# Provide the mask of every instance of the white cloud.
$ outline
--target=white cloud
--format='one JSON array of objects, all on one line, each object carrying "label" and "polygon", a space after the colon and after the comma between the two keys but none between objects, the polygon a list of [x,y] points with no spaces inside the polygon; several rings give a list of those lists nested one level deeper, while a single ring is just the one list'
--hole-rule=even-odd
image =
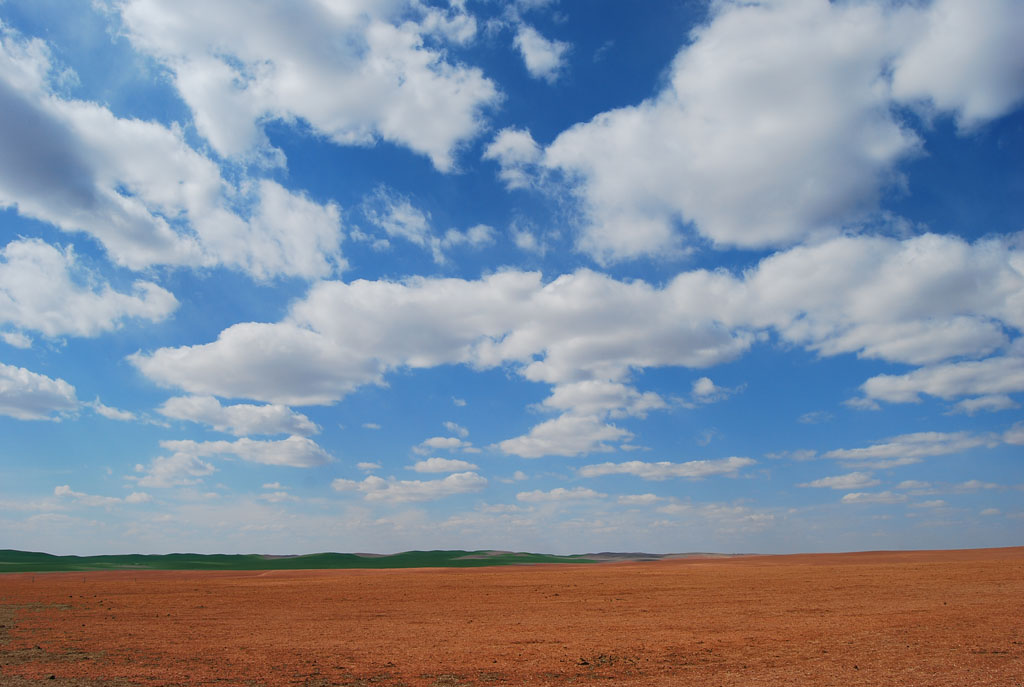
[{"label": "white cloud", "polygon": [[[38,39],[22,40],[0,26],[0,207],[14,206],[20,214],[47,222],[67,232],[87,232],[102,244],[113,261],[136,270],[157,264],[201,266],[228,265],[262,279],[278,275],[321,277],[345,266],[340,254],[340,212],[334,204],[322,206],[269,180],[228,183],[216,163],[188,146],[182,127],[119,117],[96,103],[65,99],[56,94],[48,80],[52,67],[47,46]],[[162,296],[155,285],[138,281],[136,298]],[[167,308],[169,293],[158,302]]]},{"label": "white cloud", "polygon": [[957,403],[953,407],[952,412],[973,415],[979,411],[992,412],[1020,407],[1015,401],[1005,394],[994,394],[980,397],[965,399]]},{"label": "white cloud", "polygon": [[448,459],[437,457],[433,457],[428,459],[418,461],[409,468],[415,471],[422,473],[448,473],[474,471],[480,469],[475,465],[466,461],[454,459]]},{"label": "white cloud", "polygon": [[669,405],[655,392],[640,392],[622,383],[598,380],[585,380],[576,382],[555,385],[551,395],[542,402],[542,407],[562,411],[570,411],[577,415],[621,418],[629,416],[644,418],[649,411],[665,409]]},{"label": "white cloud", "polygon": [[241,156],[270,147],[262,125],[271,120],[303,120],[317,133],[340,145],[367,145],[380,139],[402,145],[429,157],[438,170],[452,170],[454,150],[482,127],[482,109],[498,101],[497,88],[479,69],[447,62],[443,50],[425,47],[426,36],[462,43],[472,38],[476,23],[457,6],[446,12],[420,3],[358,2],[330,5],[304,0],[281,5],[255,5],[227,0],[213,7],[198,0],[130,0],[119,5],[128,35],[136,48],[155,57],[171,71],[178,91],[192,110],[198,130],[222,156]]},{"label": "white cloud", "polygon": [[1005,432],[1003,436],[1003,441],[1008,444],[1017,445],[1024,445],[1024,422],[1018,422]]},{"label": "white cloud", "polygon": [[606,452],[614,450],[607,442],[619,441],[633,437],[632,433],[617,426],[603,423],[593,416],[580,416],[566,414],[539,424],[533,427],[528,434],[499,442],[496,446],[505,453],[527,458],[537,458],[550,455],[573,456],[595,452]]},{"label": "white cloud", "polygon": [[138,504],[150,502],[153,498],[145,492],[134,492],[123,498],[102,496],[73,491],[69,485],[61,485],[54,488],[54,496],[73,499],[77,503],[87,506],[98,507],[107,507],[123,503],[132,504]]},{"label": "white cloud", "polygon": [[880,480],[873,478],[870,473],[858,472],[853,472],[841,475],[822,478],[806,483],[799,484],[800,487],[809,487],[828,488],[841,490],[860,489],[875,486],[881,483]]},{"label": "white cloud", "polygon": [[218,431],[233,434],[237,436],[282,434],[309,435],[318,433],[321,429],[306,416],[291,410],[283,405],[263,405],[239,404],[224,406],[213,396],[187,396],[168,399],[158,410],[163,415],[171,418],[206,424]]},{"label": "white cloud", "polygon": [[[464,231],[450,229],[440,236],[435,235],[429,214],[412,204],[410,199],[382,185],[366,197],[362,204],[362,212],[369,222],[385,232],[389,237],[403,239],[430,251],[435,262],[440,265],[447,263],[446,251],[452,248],[465,246],[478,249],[495,241],[495,230],[487,224],[477,224]],[[356,237],[362,240],[371,240],[372,236],[360,234]],[[384,247],[390,246],[390,242],[384,239]]]},{"label": "white cloud", "polygon": [[24,368],[0,363],[0,415],[5,415],[22,420],[58,420],[66,414],[74,412],[79,406],[74,387],[62,379],[54,379],[44,375],[32,372]]},{"label": "white cloud", "polygon": [[140,464],[135,467],[136,475],[125,478],[144,487],[163,488],[192,485],[216,471],[216,467],[202,458],[226,456],[262,464],[298,467],[312,467],[324,464],[334,459],[314,442],[306,437],[292,436],[280,441],[257,441],[242,437],[234,442],[222,441],[199,442],[191,440],[161,441],[161,447],[172,452],[170,456],[161,456],[152,460],[148,466]]},{"label": "white cloud", "polygon": [[438,264],[445,264],[447,260],[446,251],[452,248],[465,246],[474,249],[479,249],[495,242],[495,230],[491,226],[483,224],[477,224],[464,231],[460,231],[456,229],[449,229],[440,237],[433,237],[430,241],[430,247],[434,261]]},{"label": "white cloud", "polygon": [[135,281],[132,294],[118,292],[80,264],[71,247],[59,249],[39,239],[16,239],[0,249],[0,323],[7,323],[19,329],[38,331],[49,338],[67,335],[90,337],[115,329],[128,317],[159,321],[164,319],[177,308],[178,302],[171,293],[150,281]]},{"label": "white cloud", "polygon": [[560,487],[547,491],[537,490],[526,492],[521,492],[516,495],[517,500],[525,502],[560,502],[599,499],[607,497],[607,494],[601,493],[588,488],[580,487],[576,487],[569,489]]},{"label": "white cloud", "polygon": [[528,71],[534,78],[543,79],[550,83],[555,83],[565,66],[567,54],[570,48],[568,43],[561,41],[547,39],[531,26],[521,23],[518,27],[513,43],[520,53]]},{"label": "white cloud", "polygon": [[579,247],[600,260],[614,260],[667,251],[679,245],[678,222],[692,222],[697,232],[717,244],[760,247],[790,243],[821,232],[832,231],[873,204],[895,162],[916,150],[919,140],[892,116],[882,71],[892,52],[892,38],[883,10],[874,5],[819,2],[782,2],[766,4],[717,3],[711,23],[692,32],[690,44],[675,57],[664,91],[639,105],[606,112],[561,134],[546,151],[545,163],[581,179],[576,189],[588,220],[580,236]]},{"label": "white cloud", "polygon": [[896,488],[901,489],[928,489],[932,486],[931,483],[917,480],[904,480],[898,484]]},{"label": "white cloud", "polygon": [[436,500],[451,495],[476,492],[484,488],[488,482],[485,478],[473,472],[459,472],[438,480],[421,481],[417,480],[411,481],[397,480],[393,478],[384,479],[376,476],[368,476],[361,482],[336,478],[332,483],[332,488],[338,491],[357,491],[363,493],[368,501],[385,501],[395,503]]},{"label": "white cloud", "polygon": [[267,493],[260,494],[257,498],[272,503],[281,503],[295,501],[300,501],[300,499],[285,491],[276,491]]},{"label": "white cloud", "polygon": [[425,440],[413,449],[416,453],[425,454],[435,450],[440,450],[472,452],[478,452],[479,450],[473,447],[472,442],[456,437],[432,437]]},{"label": "white cloud", "polygon": [[364,471],[371,471],[378,470],[382,468],[381,464],[373,462],[357,462],[357,468]]},{"label": "white cloud", "polygon": [[842,503],[891,504],[906,502],[907,496],[889,491],[875,493],[855,492],[846,494],[841,498]]},{"label": "white cloud", "polygon": [[[694,270],[680,273],[663,286],[614,279],[585,269],[543,283],[539,273],[505,270],[476,280],[412,278],[402,281],[326,281],[315,284],[280,323],[240,323],[222,331],[215,342],[136,354],[130,359],[150,380],[196,393],[299,405],[331,403],[362,385],[382,383],[388,371],[464,363],[480,370],[509,365],[526,379],[555,385],[546,408],[592,408],[591,415],[639,415],[660,405],[658,399],[626,385],[635,370],[667,366],[703,368],[735,359],[768,333],[777,332],[780,340],[829,356],[847,354],[926,366],[902,376],[872,378],[863,387],[867,402],[913,400],[919,392],[943,396],[1004,394],[1024,389],[1019,342],[1010,344],[1007,333],[1024,327],[1024,259],[1014,237],[968,243],[954,236],[925,235],[903,240],[879,237],[842,237],[774,254],[737,277],[725,271]],[[697,381],[699,389],[724,392],[722,387]],[[1004,353],[982,360],[961,360],[1000,351]]]},{"label": "white cloud", "polygon": [[595,477],[618,474],[627,474],[650,480],[663,480],[673,478],[686,478],[697,479],[714,475],[733,475],[740,469],[755,464],[753,459],[742,457],[729,457],[729,458],[710,460],[698,460],[675,463],[664,461],[655,462],[631,461],[616,463],[609,462],[580,467],[578,473],[583,477]]},{"label": "white cloud", "polygon": [[442,424],[448,431],[459,436],[460,437],[464,438],[468,436],[469,432],[466,428],[454,422],[450,421],[446,421]]},{"label": "white cloud", "polygon": [[180,440],[162,441],[161,446],[176,453],[185,454],[199,457],[222,456],[234,456],[246,461],[263,464],[306,468],[322,465],[332,461],[332,457],[314,441],[306,437],[294,435],[282,440],[259,441],[246,438],[241,438],[232,442],[224,441],[211,441],[199,442],[192,440]]},{"label": "white cloud", "polygon": [[1024,391],[1024,339],[1018,339],[1014,344],[1011,355],[997,356],[978,361],[962,361],[924,367],[902,375],[878,375],[867,380],[860,388],[866,397],[893,403],[911,403],[920,401],[920,394],[926,394],[949,400],[958,396],[991,396]]},{"label": "white cloud", "polygon": [[818,410],[820,411],[811,411],[803,414],[798,418],[798,422],[805,424],[818,424],[831,421],[834,417],[830,412]]},{"label": "white cloud", "polygon": [[998,515],[1002,512],[996,508],[987,508],[980,511],[980,515],[985,516],[991,516]]},{"label": "white cloud", "polygon": [[919,365],[933,363],[956,356],[980,357],[1007,345],[1009,340],[1001,323],[1018,329],[1024,326],[1019,303],[1024,302],[1024,263],[1013,237],[968,243],[958,237],[927,234],[904,240],[876,237],[841,237],[809,246],[802,246],[770,256],[744,276],[745,294],[732,296],[738,300],[740,321],[773,326],[785,340],[829,356],[855,352],[858,356]]},{"label": "white cloud", "polygon": [[542,151],[528,130],[517,129],[510,127],[498,132],[483,154],[483,159],[497,161],[500,167],[499,176],[508,189],[533,187],[535,178],[542,173],[539,166],[542,159]]},{"label": "white cloud", "polygon": [[907,50],[894,61],[892,83],[894,96],[905,101],[925,100],[940,110],[956,111],[958,124],[966,129],[1005,114],[1024,98],[1024,54],[1019,48],[1019,38],[1024,32],[1024,7],[1014,0],[990,0],[964,3],[958,0],[936,0],[908,25],[910,40]]},{"label": "white cloud", "polygon": [[958,490],[965,491],[973,491],[981,489],[989,490],[994,489],[998,489],[999,485],[995,483],[985,482],[979,481],[981,480],[972,479],[957,485]]},{"label": "white cloud", "polygon": [[193,485],[200,482],[202,478],[215,472],[213,465],[200,459],[190,452],[176,452],[169,456],[160,456],[152,460],[148,466],[136,465],[135,470],[142,476],[126,476],[127,480],[136,482],[140,487],[164,488]]},{"label": "white cloud", "polygon": [[946,506],[947,502],[940,499],[935,499],[937,500],[932,500],[910,504],[910,507],[915,508],[941,508]]},{"label": "white cloud", "polygon": [[382,428],[380,424],[376,423],[368,422],[361,425],[365,429],[375,430],[379,430]]},{"label": "white cloud", "polygon": [[630,495],[622,495],[617,498],[617,502],[622,505],[638,506],[649,505],[665,500],[664,498],[651,493],[644,493],[646,494]]},{"label": "white cloud", "polygon": [[[973,3],[946,0],[919,6],[887,3],[833,3],[819,0],[762,3],[720,2],[712,5],[710,22],[695,29],[669,68],[664,89],[638,105],[604,112],[561,133],[544,152],[543,166],[564,172],[584,214],[577,247],[603,263],[681,249],[686,227],[719,246],[763,247],[786,245],[831,234],[861,221],[875,209],[882,189],[901,184],[897,163],[920,152],[921,140],[896,113],[894,105],[924,100],[968,126],[1004,114],[1024,97],[1021,55],[1015,44],[1024,24],[1024,14],[1014,0]],[[513,184],[526,185],[511,165]]]},{"label": "white cloud", "polygon": [[386,187],[379,187],[365,199],[362,206],[362,212],[371,223],[384,231],[390,238],[401,238],[422,247],[427,247],[432,231],[429,215],[412,204],[411,200]]},{"label": "white cloud", "polygon": [[12,347],[26,349],[31,348],[32,344],[32,338],[21,332],[0,332],[0,339]]},{"label": "white cloud", "polygon": [[727,398],[739,389],[725,388],[717,385],[708,377],[704,376],[694,381],[691,392],[690,397],[693,403],[702,404],[717,402]]},{"label": "white cloud", "polygon": [[984,446],[993,446],[997,441],[994,436],[980,435],[963,431],[954,433],[932,432],[922,432],[896,436],[885,442],[861,448],[832,450],[822,455],[826,458],[836,459],[855,465],[880,468],[917,463],[926,457],[957,453]]},{"label": "white cloud", "polygon": [[104,405],[100,401],[98,397],[92,402],[87,404],[98,414],[108,419],[119,421],[132,421],[136,420],[136,415],[132,412]]}]

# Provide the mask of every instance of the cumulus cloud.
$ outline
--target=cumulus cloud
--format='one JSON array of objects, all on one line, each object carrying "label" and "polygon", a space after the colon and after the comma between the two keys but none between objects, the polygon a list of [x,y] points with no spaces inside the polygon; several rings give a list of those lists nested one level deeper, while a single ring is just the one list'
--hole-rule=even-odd
[{"label": "cumulus cloud", "polygon": [[1019,445],[1024,445],[1024,422],[1018,422],[1003,434],[1003,441],[1008,444]]},{"label": "cumulus cloud", "polygon": [[442,479],[424,481],[416,480],[408,481],[391,478],[385,479],[370,475],[360,482],[338,478],[332,482],[332,488],[338,491],[356,491],[364,494],[364,498],[369,501],[383,501],[395,503],[437,500],[451,495],[476,492],[487,486],[487,479],[474,472],[467,471],[452,474]]},{"label": "cumulus cloud", "polygon": [[[665,366],[703,368],[735,359],[767,334],[825,356],[845,354],[923,366],[904,375],[874,377],[862,386],[866,400],[910,401],[920,392],[942,396],[1010,394],[1024,389],[1019,341],[1011,343],[1009,333],[1024,327],[1024,260],[1013,236],[968,243],[958,237],[927,234],[903,240],[875,236],[841,237],[776,253],[737,276],[725,271],[683,271],[664,285],[619,280],[584,269],[544,283],[539,273],[505,270],[474,280],[432,278],[316,283],[280,323],[240,323],[222,331],[215,342],[134,354],[130,359],[150,380],[194,393],[299,405],[332,403],[362,385],[383,383],[388,371],[465,364],[479,370],[508,365],[526,379],[555,386],[541,407],[564,412],[506,447],[538,456],[544,442],[569,456],[626,436],[606,418],[642,415],[665,404],[655,393],[638,391],[628,384],[634,371]],[[709,379],[697,379],[694,398],[714,398],[726,391]],[[586,435],[569,446],[571,424]]]},{"label": "cumulus cloud", "polygon": [[514,39],[514,45],[521,55],[528,71],[534,78],[543,79],[550,83],[555,83],[565,66],[567,55],[570,49],[570,45],[563,41],[547,39],[534,28],[522,22],[518,27]]},{"label": "cumulus cloud", "polygon": [[127,318],[138,318],[153,321],[163,320],[177,308],[178,302],[171,293],[152,282],[140,280],[135,282],[131,294],[117,291],[79,263],[71,247],[60,249],[38,239],[16,239],[0,249],[0,321],[21,330],[34,330],[48,337],[68,335],[90,337],[115,329]]},{"label": "cumulus cloud", "polygon": [[32,347],[32,338],[22,332],[0,332],[0,338],[9,345],[16,348],[27,349]]},{"label": "cumulus cloud", "polygon": [[0,414],[22,420],[59,420],[64,416],[75,411],[79,406],[74,387],[63,379],[54,379],[44,375],[32,372],[24,368],[0,363]]},{"label": "cumulus cloud", "polygon": [[881,483],[880,480],[873,478],[870,473],[860,472],[853,472],[841,475],[822,478],[806,483],[799,484],[800,487],[809,487],[828,488],[841,490],[860,489],[875,486]]},{"label": "cumulus cloud", "polygon": [[379,187],[363,201],[362,212],[371,223],[383,231],[391,238],[401,238],[422,247],[426,247],[432,232],[429,214],[412,204],[410,199],[386,187]]},{"label": "cumulus cloud", "polygon": [[959,396],[991,397],[1024,391],[1024,339],[1017,339],[1009,355],[995,356],[981,360],[961,361],[923,367],[901,375],[879,375],[866,380],[861,387],[865,399],[869,401],[884,401],[892,403],[908,403],[919,402],[922,393],[948,400]]},{"label": "cumulus cloud", "polygon": [[171,71],[176,88],[192,111],[197,129],[221,156],[247,156],[271,147],[262,126],[273,120],[304,120],[314,132],[340,145],[367,145],[383,139],[428,157],[440,171],[453,169],[455,149],[483,127],[482,111],[500,98],[495,85],[477,68],[449,63],[442,48],[426,47],[426,37],[464,44],[475,32],[475,22],[457,4],[446,10],[415,2],[356,2],[328,5],[310,0],[258,7],[231,0],[212,7],[198,0],[131,0],[118,5],[129,38],[136,48],[156,58]]},{"label": "cumulus cloud", "polygon": [[127,422],[136,420],[137,416],[132,412],[104,405],[97,397],[94,401],[88,404],[96,413],[108,419]]},{"label": "cumulus cloud", "polygon": [[479,469],[476,465],[466,461],[455,459],[448,459],[437,457],[433,457],[428,459],[418,461],[409,468],[415,471],[422,473],[449,473],[475,471]]},{"label": "cumulus cloud", "polygon": [[922,432],[896,436],[885,442],[866,447],[850,449],[836,449],[822,455],[826,458],[838,459],[848,464],[867,467],[882,468],[921,462],[923,458],[962,452],[973,448],[996,445],[998,441],[994,436],[980,435],[965,431],[952,433],[936,432]]},{"label": "cumulus cloud", "polygon": [[[490,225],[478,224],[464,231],[450,229],[440,236],[435,233],[429,213],[415,206],[410,199],[386,187],[379,187],[363,201],[362,212],[369,222],[384,232],[391,239],[400,238],[430,251],[435,263],[441,265],[448,261],[446,250],[457,247],[480,248],[494,242],[496,234]],[[390,241],[383,240],[384,244],[390,246]]]},{"label": "cumulus cloud", "polygon": [[619,463],[608,462],[580,467],[578,473],[583,477],[595,477],[618,474],[628,474],[648,480],[663,480],[673,478],[687,478],[696,479],[714,475],[733,475],[742,468],[755,464],[753,459],[742,457],[730,457],[725,459],[707,460],[698,460],[676,463],[665,461],[654,462],[630,461]]},{"label": "cumulus cloud", "polygon": [[542,151],[528,130],[509,127],[499,131],[484,152],[483,159],[496,161],[500,166],[499,176],[508,189],[529,188],[541,172],[539,166],[542,160]]},{"label": "cumulus cloud", "polygon": [[889,180],[894,163],[917,150],[918,139],[892,116],[881,72],[891,53],[891,36],[883,9],[869,4],[835,4],[823,2],[719,3],[710,23],[693,31],[690,42],[673,61],[664,91],[639,105],[605,112],[560,134],[545,152],[545,165],[563,170],[580,182],[575,188],[586,216],[578,247],[602,261],[636,257],[678,247],[682,238],[676,226],[685,222],[716,244],[760,247],[785,244],[834,229],[874,204],[879,188]]},{"label": "cumulus cloud", "polygon": [[[510,362],[519,364],[526,379],[555,383],[592,379],[621,380],[631,369],[655,365],[705,366],[728,360],[747,349],[754,339],[747,331],[730,332],[717,321],[693,311],[703,294],[683,284],[660,290],[641,282],[620,282],[586,269],[543,284],[538,273],[503,271],[477,280],[412,278],[404,282],[373,281],[323,282],[313,285],[306,298],[294,304],[286,320],[278,324],[242,323],[222,331],[216,342],[136,354],[130,358],[151,380],[197,393],[250,398],[288,404],[330,403],[361,385],[381,382],[385,371],[398,367],[423,368],[463,362],[483,369]],[[608,321],[618,321],[619,327],[606,327]],[[345,323],[358,321],[361,327],[348,327]]]},{"label": "cumulus cloud", "polygon": [[644,418],[649,411],[665,409],[668,405],[661,396],[653,392],[640,392],[622,383],[600,380],[585,380],[577,382],[555,385],[551,395],[541,403],[544,408],[562,411],[571,411],[577,415],[602,416],[607,415],[614,418],[631,416]]},{"label": "cumulus cloud", "polygon": [[236,436],[255,435],[289,434],[306,436],[318,433],[321,429],[306,416],[281,405],[273,404],[267,405],[237,404],[225,406],[212,396],[188,396],[170,398],[157,410],[166,417],[206,424],[218,431],[232,434]]},{"label": "cumulus cloud", "polygon": [[559,487],[548,491],[538,490],[526,492],[521,492],[516,495],[516,499],[520,501],[536,503],[551,502],[561,502],[585,500],[600,499],[607,497],[607,494],[598,492],[588,488],[580,487],[576,487],[569,489]]},{"label": "cumulus cloud", "polygon": [[968,129],[1005,114],[1024,98],[1024,56],[1018,46],[1024,27],[1024,7],[1013,0],[989,0],[985,2],[965,3],[954,0],[936,0],[907,27],[910,40],[907,49],[893,62],[892,87],[895,97],[905,101],[923,101],[938,109],[955,112],[959,126]]},{"label": "cumulus cloud", "polygon": [[541,423],[533,427],[527,434],[500,442],[496,445],[502,452],[526,458],[537,458],[550,455],[573,456],[595,452],[607,452],[614,449],[607,443],[627,439],[633,436],[631,432],[611,424],[605,424],[591,416],[579,416],[567,414]]},{"label": "cumulus cloud", "polygon": [[171,452],[170,456],[158,456],[147,465],[139,464],[135,467],[136,474],[125,478],[144,487],[164,488],[193,485],[217,470],[212,464],[202,459],[213,457],[230,457],[267,465],[299,467],[314,467],[333,461],[332,457],[312,440],[299,436],[291,436],[281,441],[260,441],[244,438],[232,442],[220,441],[169,440],[160,442],[161,447]]},{"label": "cumulus cloud", "polygon": [[468,452],[479,452],[479,449],[474,448],[471,442],[458,437],[438,437],[440,436],[426,439],[413,449],[416,453],[425,454],[435,450],[461,451]]},{"label": "cumulus cloud", "polygon": [[[921,152],[921,140],[896,113],[895,104],[926,102],[937,111],[955,113],[962,125],[974,125],[1005,113],[1024,96],[1021,56],[1014,43],[1024,23],[1019,5],[1009,0],[973,4],[947,0],[930,4],[838,3],[817,0],[755,3],[729,1],[712,4],[711,21],[695,29],[669,68],[663,89],[640,104],[604,112],[561,133],[542,153],[542,166],[565,175],[568,188],[578,199],[583,215],[577,247],[600,261],[609,262],[681,249],[690,230],[716,245],[756,248],[787,245],[828,235],[858,223],[875,210],[882,190],[900,183],[897,163]],[[505,182],[525,186],[522,165],[502,165]]]},{"label": "cumulus cloud", "polygon": [[127,479],[142,487],[159,488],[168,488],[178,486],[185,486],[197,484],[202,478],[211,474],[216,470],[213,465],[200,459],[193,453],[182,451],[168,456],[161,456],[154,458],[147,467],[139,463],[135,467],[135,475],[126,476]]},{"label": "cumulus cloud", "polygon": [[450,432],[463,438],[467,437],[469,433],[468,429],[452,421],[444,421],[443,426]]},{"label": "cumulus cloud", "polygon": [[965,399],[955,404],[950,412],[971,415],[980,412],[994,412],[1002,410],[1017,408],[1020,405],[1006,394],[994,394],[980,397]]},{"label": "cumulus cloud", "polygon": [[644,493],[646,494],[624,495],[617,496],[617,502],[622,505],[639,506],[650,505],[665,500],[664,498],[651,493]]},{"label": "cumulus cloud", "polygon": [[[49,83],[54,70],[47,46],[38,39],[24,40],[0,26],[0,207],[11,206],[23,215],[47,222],[67,232],[85,232],[100,242],[114,262],[136,270],[157,264],[201,266],[226,265],[262,279],[279,275],[321,277],[345,266],[340,254],[340,211],[334,204],[320,205],[269,180],[231,184],[222,177],[218,164],[188,146],[181,127],[118,117],[100,104],[62,98]],[[169,294],[162,294],[147,282],[138,282],[136,298],[157,298],[167,308]]]},{"label": "cumulus cloud", "polygon": [[901,503],[907,501],[907,496],[889,491],[884,491],[876,493],[856,492],[845,494],[840,501],[843,503],[866,504],[890,504]]},{"label": "cumulus cloud", "polygon": [[332,461],[332,457],[314,441],[306,437],[292,435],[286,439],[261,441],[243,438],[231,442],[225,441],[211,441],[199,442],[192,440],[178,440],[162,441],[161,446],[178,454],[184,454],[200,457],[223,456],[233,456],[246,461],[269,465],[287,466],[304,468],[322,465]]},{"label": "cumulus cloud", "polygon": [[73,491],[69,485],[61,485],[54,488],[54,495],[63,498],[69,498],[82,505],[96,507],[107,507],[120,504],[138,504],[150,502],[153,498],[145,492],[134,492],[123,498],[102,496]]},{"label": "cumulus cloud", "polygon": [[716,385],[709,377],[704,376],[694,381],[692,387],[690,395],[690,401],[683,401],[684,405],[691,406],[697,404],[704,404],[717,402],[725,399],[739,390],[737,389],[727,388]]}]

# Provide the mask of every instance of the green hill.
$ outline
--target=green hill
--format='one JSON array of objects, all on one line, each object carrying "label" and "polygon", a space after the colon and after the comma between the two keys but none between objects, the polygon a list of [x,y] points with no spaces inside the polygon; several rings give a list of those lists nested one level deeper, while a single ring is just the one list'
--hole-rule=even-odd
[{"label": "green hill", "polygon": [[502,565],[568,563],[588,563],[596,561],[580,556],[562,556],[517,552],[477,551],[411,551],[388,555],[371,555],[336,553],[322,553],[294,556],[268,556],[253,554],[202,554],[180,553],[157,555],[134,554],[87,556],[57,556],[45,553],[2,549],[0,553],[0,572],[44,572],[110,570],[259,570],[415,568],[428,567],[478,567]]}]

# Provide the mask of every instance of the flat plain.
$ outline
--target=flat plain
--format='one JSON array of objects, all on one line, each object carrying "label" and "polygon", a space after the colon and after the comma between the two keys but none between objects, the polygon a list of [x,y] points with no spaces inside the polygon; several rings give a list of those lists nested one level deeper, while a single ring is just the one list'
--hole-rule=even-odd
[{"label": "flat plain", "polygon": [[998,549],[698,558],[650,562],[451,569],[268,571],[119,571],[3,574],[0,578],[0,685],[358,685],[362,686],[611,685],[821,685],[1024,686],[1024,547]]}]

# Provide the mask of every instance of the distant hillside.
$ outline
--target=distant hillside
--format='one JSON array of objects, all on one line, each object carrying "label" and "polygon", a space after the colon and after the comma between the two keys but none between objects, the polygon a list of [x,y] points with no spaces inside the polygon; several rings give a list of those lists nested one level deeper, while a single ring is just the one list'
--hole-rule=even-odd
[{"label": "distant hillside", "polygon": [[599,562],[584,556],[560,556],[519,552],[493,551],[482,550],[478,551],[411,551],[390,555],[338,553],[322,553],[293,556],[275,556],[252,554],[198,554],[180,553],[161,555],[144,555],[140,554],[85,556],[59,556],[43,553],[3,549],[0,552],[0,572],[43,572],[109,570],[279,570],[314,569],[365,569],[443,567],[476,567],[523,564],[588,563]]}]

